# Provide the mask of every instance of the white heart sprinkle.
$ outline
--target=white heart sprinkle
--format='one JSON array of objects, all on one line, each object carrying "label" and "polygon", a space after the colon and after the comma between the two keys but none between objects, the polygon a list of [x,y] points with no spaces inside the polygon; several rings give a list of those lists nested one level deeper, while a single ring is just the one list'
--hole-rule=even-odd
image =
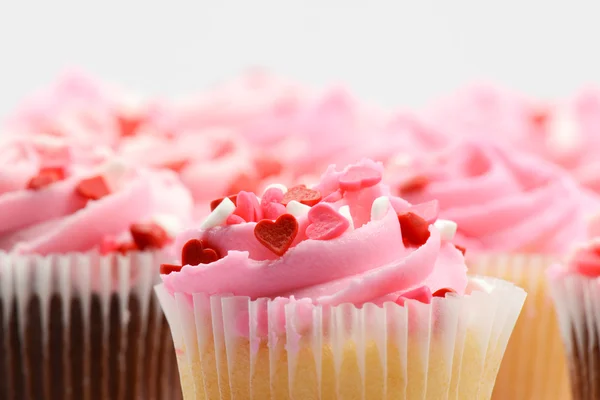
[{"label": "white heart sprinkle", "polygon": [[447,241],[453,240],[457,230],[457,225],[454,221],[439,219],[435,221],[434,226],[439,230],[441,239]]},{"label": "white heart sprinkle", "polygon": [[307,215],[311,208],[311,207],[294,200],[292,200],[287,204],[286,208],[286,212],[292,215],[297,218]]},{"label": "white heart sprinkle", "polygon": [[235,204],[226,196],[221,202],[207,217],[199,227],[204,230],[212,228],[220,225],[226,222],[227,218],[232,215],[236,208]]},{"label": "white heart sprinkle", "polygon": [[372,204],[371,213],[371,220],[380,220],[387,214],[388,210],[391,205],[388,196],[381,196],[374,200]]},{"label": "white heart sprinkle", "polygon": [[352,218],[348,204],[343,206],[338,209],[339,214],[340,214],[346,218],[349,222],[349,230],[354,230],[353,218]]}]

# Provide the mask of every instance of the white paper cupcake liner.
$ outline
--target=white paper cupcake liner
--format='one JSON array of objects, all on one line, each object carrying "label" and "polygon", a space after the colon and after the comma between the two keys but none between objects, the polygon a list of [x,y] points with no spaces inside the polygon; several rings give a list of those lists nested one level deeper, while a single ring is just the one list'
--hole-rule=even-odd
[{"label": "white paper cupcake liner", "polygon": [[0,252],[0,400],[42,399],[176,399],[181,397],[172,344],[167,324],[152,292],[158,278],[158,268],[164,256],[160,253],[133,253],[127,256],[119,255],[101,256],[95,253],[41,256],[24,256]]},{"label": "white paper cupcake liner", "polygon": [[200,293],[190,296],[180,293],[169,295],[163,285],[156,286],[157,293],[170,325],[176,349],[184,395],[188,399],[489,399],[505,348],[526,296],[523,290],[503,280],[481,278],[489,287],[489,292],[478,291],[462,297],[434,298],[432,304],[423,304],[411,299],[403,306],[388,302],[381,307],[368,303],[359,308],[349,304],[333,307],[315,306],[307,300],[283,299],[258,299],[236,296],[208,296]]},{"label": "white paper cupcake liner", "polygon": [[580,400],[600,399],[600,279],[591,278],[573,275],[574,276],[550,278],[550,287],[559,319],[560,329],[567,355],[571,385],[572,398]]},{"label": "white paper cupcake liner", "polygon": [[509,342],[496,382],[493,396],[494,400],[517,399],[527,399],[562,400],[569,399],[569,386],[566,362],[557,320],[545,276],[546,270],[557,260],[550,256],[530,254],[493,254],[469,256],[467,252],[467,263],[470,273],[496,277],[510,281],[525,289],[528,296]]}]

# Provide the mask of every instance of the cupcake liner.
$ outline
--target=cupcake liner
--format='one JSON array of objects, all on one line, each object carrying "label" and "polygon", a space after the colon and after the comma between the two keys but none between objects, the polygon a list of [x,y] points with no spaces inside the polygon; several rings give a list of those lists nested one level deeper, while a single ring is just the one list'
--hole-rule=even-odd
[{"label": "cupcake liner", "polygon": [[156,287],[157,295],[169,322],[175,345],[185,399],[429,399],[489,399],[505,348],[526,296],[523,290],[503,280],[481,278],[490,292],[477,291],[469,295],[434,298],[430,305],[409,300],[402,306],[391,302],[383,305],[366,304],[359,308],[349,303],[333,307],[313,305],[309,299],[282,298],[253,300],[247,297],[226,295],[210,296],[200,293],[191,296],[181,293],[169,294],[163,284]]},{"label": "cupcake liner", "polygon": [[39,399],[176,399],[181,397],[175,358],[167,324],[152,291],[158,277],[157,267],[165,256],[161,253],[137,253],[102,256],[93,252],[63,255],[29,256],[0,253],[0,400]]},{"label": "cupcake liner", "polygon": [[562,336],[566,350],[570,377],[572,398],[580,400],[599,399],[600,397],[600,280],[577,275],[563,277],[551,277],[549,281],[550,288],[557,312]]},{"label": "cupcake liner", "polygon": [[556,316],[550,295],[545,275],[546,271],[556,260],[550,256],[526,254],[484,254],[466,258],[470,273],[496,277],[510,281],[525,289],[528,296],[509,342],[496,382],[493,398],[498,400],[513,399],[541,399],[548,400],[557,399],[564,400],[570,398],[568,376],[565,357]]}]

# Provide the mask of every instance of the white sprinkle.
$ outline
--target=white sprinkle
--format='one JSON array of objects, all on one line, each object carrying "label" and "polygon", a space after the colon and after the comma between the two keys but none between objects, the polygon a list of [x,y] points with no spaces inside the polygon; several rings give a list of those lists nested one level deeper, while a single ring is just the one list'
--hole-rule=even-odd
[{"label": "white sprinkle", "polygon": [[352,218],[349,207],[348,205],[343,205],[345,206],[340,207],[338,211],[338,212],[348,220],[350,224],[348,229],[350,230],[354,230],[353,218]]},{"label": "white sprinkle", "polygon": [[220,225],[226,222],[227,218],[232,215],[236,208],[235,204],[226,196],[221,202],[207,217],[200,226],[201,229],[209,229]]},{"label": "white sprinkle", "polygon": [[435,221],[434,226],[439,230],[441,239],[447,241],[453,240],[457,230],[457,225],[454,221],[439,219]]},{"label": "white sprinkle", "polygon": [[152,221],[157,224],[161,226],[167,233],[170,237],[174,237],[182,230],[183,226],[179,218],[173,215],[169,214],[157,214],[152,217]]},{"label": "white sprinkle", "polygon": [[286,209],[287,213],[292,215],[297,218],[307,215],[311,208],[312,207],[310,207],[299,202],[294,200],[292,200],[287,204]]},{"label": "white sprinkle", "polygon": [[388,196],[381,196],[374,200],[372,204],[371,213],[371,220],[380,220],[387,214],[388,210],[391,205]]},{"label": "white sprinkle", "polygon": [[280,189],[283,193],[284,194],[288,191],[287,187],[285,185],[277,183],[274,183],[267,186],[264,191],[263,194],[268,190],[272,188],[276,188]]}]

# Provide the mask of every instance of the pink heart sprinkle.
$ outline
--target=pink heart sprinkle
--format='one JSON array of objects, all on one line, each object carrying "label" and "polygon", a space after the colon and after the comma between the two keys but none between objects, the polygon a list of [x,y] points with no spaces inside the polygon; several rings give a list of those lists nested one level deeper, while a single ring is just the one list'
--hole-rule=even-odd
[{"label": "pink heart sprinkle", "polygon": [[238,193],[236,203],[236,208],[234,214],[240,217],[247,222],[256,222],[262,219],[262,210],[261,210],[256,197],[253,193],[242,191]]},{"label": "pink heart sprinkle", "polygon": [[349,225],[349,221],[343,216],[336,211],[333,207],[326,203],[319,203],[311,208],[308,214],[308,218],[310,222],[306,229],[306,234],[309,239],[318,240],[329,240],[338,237],[348,229]]},{"label": "pink heart sprinkle", "polygon": [[234,225],[241,224],[245,222],[243,218],[237,215],[233,214],[227,218],[226,223],[228,225]]},{"label": "pink heart sprinkle", "polygon": [[362,165],[350,167],[339,179],[339,185],[342,190],[353,191],[357,191],[361,189],[373,186],[379,183],[382,178],[381,172],[373,168]]}]

